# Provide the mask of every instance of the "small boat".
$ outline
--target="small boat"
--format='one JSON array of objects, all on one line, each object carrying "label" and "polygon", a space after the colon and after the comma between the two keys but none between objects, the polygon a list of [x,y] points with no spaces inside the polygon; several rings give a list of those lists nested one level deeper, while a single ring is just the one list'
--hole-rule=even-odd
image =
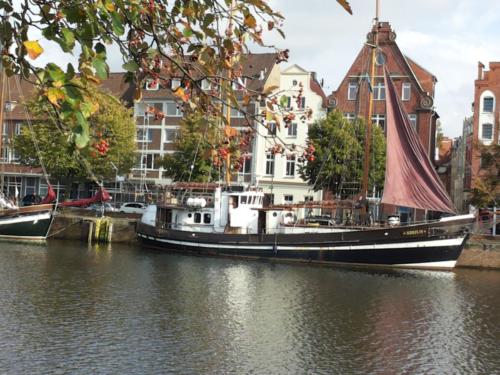
[{"label": "small boat", "polygon": [[0,239],[31,241],[43,241],[47,238],[53,218],[53,204],[41,204],[31,206],[11,208],[0,210]]}]

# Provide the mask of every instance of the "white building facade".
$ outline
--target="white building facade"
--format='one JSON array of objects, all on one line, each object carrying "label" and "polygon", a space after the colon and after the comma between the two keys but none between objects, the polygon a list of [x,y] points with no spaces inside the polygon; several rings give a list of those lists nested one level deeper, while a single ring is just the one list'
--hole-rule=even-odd
[{"label": "white building facade", "polygon": [[[299,160],[307,143],[309,126],[314,122],[326,116],[325,102],[326,98],[320,85],[317,81],[314,73],[306,70],[297,65],[293,65],[280,72],[279,88],[272,94],[277,97],[279,103],[285,107],[285,112],[296,113],[296,117],[288,126],[281,120],[278,125],[274,119],[258,125],[259,129],[255,138],[253,182],[263,188],[269,202],[276,204],[287,204],[322,200],[322,191],[313,191],[311,186],[299,176]],[[276,144],[285,146],[284,152],[275,154],[271,151]],[[309,110],[313,111],[311,116],[304,120],[300,117]],[[297,98],[302,90],[301,98]],[[262,106],[261,111],[266,110]]]}]

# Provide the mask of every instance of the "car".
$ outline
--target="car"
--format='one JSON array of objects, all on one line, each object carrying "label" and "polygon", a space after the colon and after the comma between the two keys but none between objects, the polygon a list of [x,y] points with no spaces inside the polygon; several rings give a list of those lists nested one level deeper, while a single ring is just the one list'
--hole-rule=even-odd
[{"label": "car", "polygon": [[103,203],[95,203],[91,205],[86,208],[88,210],[96,211],[97,212],[101,211],[108,212],[116,212],[116,208],[111,205],[110,203],[105,202]]},{"label": "car", "polygon": [[147,205],[145,203],[137,202],[126,202],[128,203],[123,203],[120,207],[118,211],[124,213],[132,213],[143,214],[145,210]]}]

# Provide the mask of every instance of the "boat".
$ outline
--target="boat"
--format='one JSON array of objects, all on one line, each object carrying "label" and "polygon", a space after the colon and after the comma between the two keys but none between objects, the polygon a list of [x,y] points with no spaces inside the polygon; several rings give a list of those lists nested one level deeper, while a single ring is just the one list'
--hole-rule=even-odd
[{"label": "boat", "polygon": [[[176,183],[155,204],[148,207],[137,227],[138,236],[145,245],[184,253],[329,264],[437,269],[453,269],[468,238],[468,229],[475,219],[473,215],[456,215],[453,205],[442,184],[404,109],[388,71],[384,69],[386,93],[387,155],[385,183],[381,203],[443,213],[439,220],[400,226],[395,222],[377,226],[324,226],[298,219],[292,207],[282,206],[264,207],[264,194],[258,187],[244,186],[231,186],[227,172],[225,184]],[[365,145],[365,155],[363,189],[358,201],[362,214],[366,220],[368,200],[368,167],[369,141]],[[372,87],[374,76],[374,65],[377,42],[376,36],[372,57]],[[313,208],[324,208],[328,202],[320,202]],[[366,139],[370,139],[370,122],[368,122]]]},{"label": "boat", "polygon": [[[16,204],[17,197],[10,198],[2,191],[0,191],[0,239],[12,241],[45,241],[49,233],[53,219],[54,213],[54,204],[51,203],[55,198],[55,193],[50,188],[47,196],[35,204],[22,207]],[[2,69],[0,80],[2,86],[0,90],[0,101],[1,105],[0,112],[0,134],[4,134],[3,130],[4,124],[4,113],[6,104],[5,102],[6,76]],[[0,172],[0,176],[3,180],[4,164],[2,162]],[[0,137],[0,151],[2,148],[3,137]],[[47,183],[50,186],[47,175],[45,175]],[[21,91],[19,96],[23,97]],[[17,77],[13,79],[21,79]]]},{"label": "boat", "polygon": [[[147,245],[192,254],[228,256],[328,264],[338,264],[435,269],[453,269],[468,238],[468,229],[475,219],[473,215],[455,215],[453,206],[402,106],[387,71],[385,78],[387,90],[387,153],[386,180],[382,203],[440,211],[448,215],[433,221],[408,225],[390,225],[375,227],[350,227],[317,225],[298,220],[292,208],[285,206],[274,206],[264,207],[264,192],[257,187],[222,184],[177,183],[170,187],[156,205],[148,206],[137,228],[138,237]],[[328,202],[320,203],[316,206],[310,204],[304,208],[324,208]]]}]

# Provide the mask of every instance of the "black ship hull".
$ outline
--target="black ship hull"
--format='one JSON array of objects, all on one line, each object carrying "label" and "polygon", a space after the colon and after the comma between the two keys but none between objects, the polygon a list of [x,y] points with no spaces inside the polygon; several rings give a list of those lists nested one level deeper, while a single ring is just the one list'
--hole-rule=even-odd
[{"label": "black ship hull", "polygon": [[20,241],[43,241],[46,239],[49,232],[53,217],[51,205],[44,205],[42,206],[33,206],[20,208],[19,210],[11,210],[3,213],[0,217],[0,239],[5,240]]},{"label": "black ship hull", "polygon": [[465,244],[467,237],[464,221],[427,224],[370,230],[357,230],[341,232],[317,233],[242,234],[206,233],[159,229],[141,223],[138,228],[139,238],[147,245],[173,251],[193,254],[244,257],[330,264],[343,264],[435,269],[449,269],[453,268]]}]

